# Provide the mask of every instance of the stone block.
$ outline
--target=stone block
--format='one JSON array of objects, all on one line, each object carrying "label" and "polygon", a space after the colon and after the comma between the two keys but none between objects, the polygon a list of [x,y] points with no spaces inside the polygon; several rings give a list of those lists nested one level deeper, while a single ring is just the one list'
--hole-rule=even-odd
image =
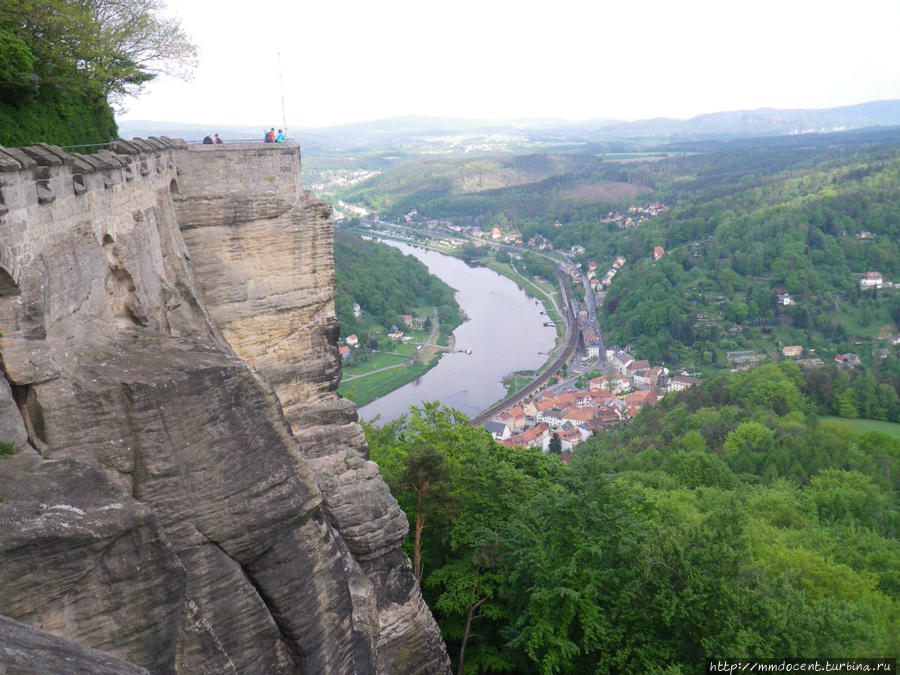
[{"label": "stone block", "polygon": [[102,159],[112,166],[114,167],[123,168],[127,166],[128,164],[125,158],[121,157],[114,152],[107,150],[100,150],[95,156]]},{"label": "stone block", "polygon": [[7,152],[5,148],[0,147],[0,172],[14,171],[18,171],[23,168],[22,164],[13,156]]},{"label": "stone block", "polygon": [[38,165],[38,163],[21,149],[19,148],[4,148],[3,151],[7,156],[18,162],[20,169],[28,170],[32,169]]},{"label": "stone block", "polygon": [[23,152],[32,158],[39,166],[51,166],[63,164],[63,158],[57,153],[52,150],[52,146],[45,144],[36,144],[38,145],[27,146],[22,148]]},{"label": "stone block", "polygon": [[121,139],[112,142],[111,149],[114,153],[125,155],[135,155],[140,154],[142,150],[141,147],[132,142]]}]

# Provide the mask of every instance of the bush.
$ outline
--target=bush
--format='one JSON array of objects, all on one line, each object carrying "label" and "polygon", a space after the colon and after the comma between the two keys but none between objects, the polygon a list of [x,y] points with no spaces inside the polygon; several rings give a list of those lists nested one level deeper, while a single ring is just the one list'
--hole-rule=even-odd
[{"label": "bush", "polygon": [[118,136],[112,109],[103,98],[86,95],[67,94],[50,87],[46,87],[13,101],[0,90],[0,146],[17,147],[43,142],[58,145],[74,145],[109,142]]}]

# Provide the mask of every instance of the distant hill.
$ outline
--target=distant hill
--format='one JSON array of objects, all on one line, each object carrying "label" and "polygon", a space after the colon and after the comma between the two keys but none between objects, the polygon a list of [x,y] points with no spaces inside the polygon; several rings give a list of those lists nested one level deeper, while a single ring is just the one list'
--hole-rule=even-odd
[{"label": "distant hill", "polygon": [[[320,128],[296,128],[289,131],[299,139],[308,153],[336,153],[377,149],[417,153],[425,145],[428,152],[470,152],[480,144],[518,148],[540,145],[559,145],[627,141],[652,143],[831,132],[875,127],[900,125],[900,99],[824,109],[803,109],[781,110],[769,108],[704,114],[685,120],[662,118],[633,121],[607,120],[569,121],[557,119],[523,120],[484,120],[407,116]],[[185,123],[121,120],[119,126],[121,137],[160,135],[180,137],[186,140],[199,140],[208,133],[217,132],[227,139],[258,139],[270,124],[231,126]]]}]

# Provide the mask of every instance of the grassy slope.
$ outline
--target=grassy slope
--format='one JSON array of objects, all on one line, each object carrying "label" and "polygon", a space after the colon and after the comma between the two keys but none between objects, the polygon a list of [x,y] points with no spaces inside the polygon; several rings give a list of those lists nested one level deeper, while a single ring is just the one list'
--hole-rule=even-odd
[{"label": "grassy slope", "polygon": [[854,418],[845,418],[833,416],[822,416],[820,419],[835,421],[843,423],[850,427],[855,433],[865,433],[871,431],[879,431],[900,440],[900,424],[884,421]]}]

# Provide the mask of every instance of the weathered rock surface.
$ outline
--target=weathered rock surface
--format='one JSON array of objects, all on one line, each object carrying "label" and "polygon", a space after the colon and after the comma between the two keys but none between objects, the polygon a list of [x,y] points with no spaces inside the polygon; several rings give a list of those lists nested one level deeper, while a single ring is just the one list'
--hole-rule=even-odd
[{"label": "weathered rock surface", "polygon": [[19,622],[0,616],[0,663],[6,675],[147,675],[148,671],[97,650],[90,649]]},{"label": "weathered rock surface", "polygon": [[0,567],[3,573],[3,613],[60,637],[111,653],[128,654],[130,659],[157,673],[172,669],[176,639],[185,586],[185,571],[159,530],[159,524],[150,509],[125,495],[118,494],[101,472],[82,463],[66,461],[44,461],[30,450],[0,462],[0,482],[3,486],[0,519]]},{"label": "weathered rock surface", "polygon": [[155,672],[448,673],[447,652],[399,546],[408,525],[371,461],[352,405],[335,395],[341,366],[337,355],[330,208],[300,188],[300,158],[297,146],[226,145],[189,148],[168,139],[147,139],[89,157],[68,155],[48,145],[0,153],[0,336],[0,441],[11,442],[16,456],[0,460],[0,613]]}]

